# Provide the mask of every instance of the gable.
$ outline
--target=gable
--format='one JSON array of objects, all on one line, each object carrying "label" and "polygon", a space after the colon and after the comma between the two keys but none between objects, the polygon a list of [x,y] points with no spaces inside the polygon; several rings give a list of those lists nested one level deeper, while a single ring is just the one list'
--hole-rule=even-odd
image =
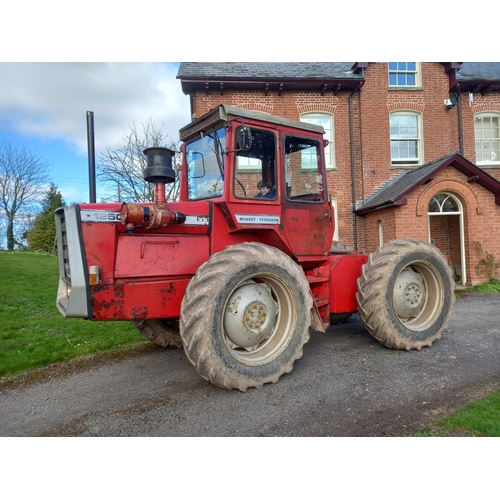
[{"label": "gable", "polygon": [[452,153],[441,158],[410,171],[400,172],[380,188],[359,203],[355,211],[358,215],[362,215],[378,209],[394,206],[401,206],[407,204],[407,197],[413,190],[431,180],[443,169],[450,166],[456,169],[466,176],[468,182],[476,182],[491,192],[495,195],[495,203],[500,206],[500,182],[495,179],[474,164],[458,153]]}]

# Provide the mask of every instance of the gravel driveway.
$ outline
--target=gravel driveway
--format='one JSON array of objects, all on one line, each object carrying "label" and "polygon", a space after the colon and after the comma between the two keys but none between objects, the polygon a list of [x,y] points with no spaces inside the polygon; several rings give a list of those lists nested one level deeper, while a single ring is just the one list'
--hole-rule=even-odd
[{"label": "gravel driveway", "polygon": [[500,387],[500,295],[465,292],[457,301],[448,331],[430,348],[411,352],[391,350],[380,345],[365,331],[357,314],[344,325],[331,326],[326,333],[313,332],[302,359],[296,362],[291,373],[282,377],[278,383],[242,393],[220,389],[204,381],[190,364],[182,350],[167,350],[151,345],[125,355],[106,356],[47,369],[0,386],[0,436],[406,436],[422,426]]}]

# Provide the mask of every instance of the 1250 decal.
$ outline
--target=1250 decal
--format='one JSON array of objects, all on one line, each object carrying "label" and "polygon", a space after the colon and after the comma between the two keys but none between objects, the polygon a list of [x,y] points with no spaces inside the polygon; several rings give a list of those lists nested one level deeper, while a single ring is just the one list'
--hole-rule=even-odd
[{"label": "1250 decal", "polygon": [[121,222],[121,213],[119,212],[99,210],[81,210],[81,218],[82,222],[99,222],[103,223],[114,222]]}]

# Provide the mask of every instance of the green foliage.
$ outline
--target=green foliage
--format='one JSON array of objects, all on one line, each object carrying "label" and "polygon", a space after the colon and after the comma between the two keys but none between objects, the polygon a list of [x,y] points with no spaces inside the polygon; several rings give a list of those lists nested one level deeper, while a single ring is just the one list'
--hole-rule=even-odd
[{"label": "green foliage", "polygon": [[500,262],[496,260],[494,255],[484,250],[480,242],[474,241],[473,243],[480,257],[480,262],[474,267],[478,275],[487,277],[490,281],[499,277],[498,269],[500,269]]},{"label": "green foliage", "polygon": [[87,356],[98,352],[113,351],[149,343],[130,322],[95,322],[82,319],[64,318],[58,311],[55,304],[58,284],[58,264],[56,256],[44,253],[18,252],[0,252],[0,377],[13,376],[54,363]]},{"label": "green foliage", "polygon": [[0,142],[0,212],[7,222],[7,228],[6,237],[8,250],[13,250],[17,246],[22,246],[21,242],[16,240],[16,235],[22,233],[29,220],[28,214],[33,213],[33,207],[38,205],[39,192],[41,188],[47,181],[48,169],[50,164],[46,162],[35,152],[24,146],[20,146],[7,142]]},{"label": "green foliage", "polygon": [[479,285],[477,285],[469,288],[469,290],[480,291],[478,292],[489,293],[500,293],[500,280],[493,280]]},{"label": "green foliage", "polygon": [[64,201],[61,194],[57,189],[55,185],[51,184],[42,203],[42,212],[34,219],[34,227],[26,233],[26,237],[30,251],[38,251],[53,252],[56,234],[54,213],[57,208],[65,205]]},{"label": "green foliage", "polygon": [[415,434],[416,437],[442,437],[455,436],[472,437],[477,436],[496,437],[500,437],[500,392],[497,392],[486,398],[468,405],[466,408],[450,416],[443,419]]}]

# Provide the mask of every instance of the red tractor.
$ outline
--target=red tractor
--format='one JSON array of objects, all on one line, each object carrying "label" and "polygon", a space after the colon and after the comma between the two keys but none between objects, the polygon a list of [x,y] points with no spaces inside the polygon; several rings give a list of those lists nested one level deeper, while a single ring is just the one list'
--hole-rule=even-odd
[{"label": "red tractor", "polygon": [[454,301],[454,282],[446,259],[434,245],[415,239],[393,240],[370,256],[333,245],[334,215],[326,184],[323,127],[228,106],[221,105],[180,130],[182,160],[179,201],[166,204],[165,185],[177,178],[171,164],[175,151],[159,147],[146,149],[147,163],[144,179],[155,184],[155,203],[80,204],[56,210],[60,275],[57,306],[62,315],[99,321],[114,320],[133,321],[141,333],[157,344],[183,348],[189,359],[202,377],[219,387],[243,390],[276,381],[292,369],[294,361],[301,357],[311,329],[323,331],[331,324],[358,311],[367,330],[383,345],[398,349],[421,349],[440,337],[451,315]]}]

